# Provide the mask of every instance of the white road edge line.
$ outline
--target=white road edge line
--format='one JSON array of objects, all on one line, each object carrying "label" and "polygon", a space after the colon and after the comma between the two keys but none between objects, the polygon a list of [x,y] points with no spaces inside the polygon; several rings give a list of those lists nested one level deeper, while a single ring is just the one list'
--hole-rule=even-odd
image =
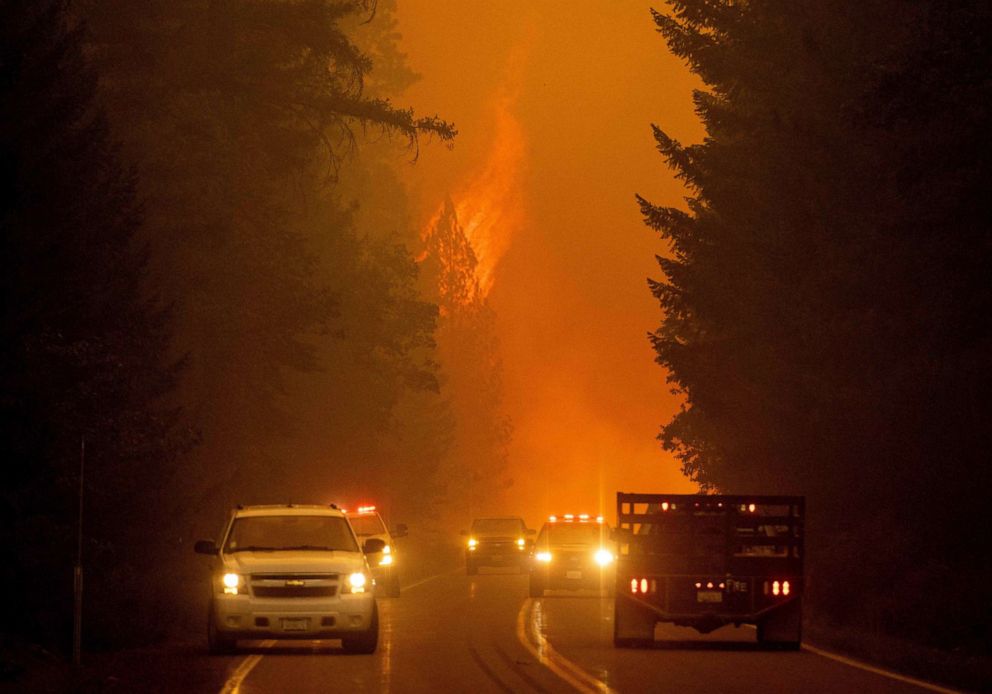
[{"label": "white road edge line", "polygon": [[407,586],[403,586],[403,590],[408,590],[444,576],[448,576],[461,571],[461,568],[457,568],[449,571],[430,576]]},{"label": "white road edge line", "polygon": [[541,633],[534,620],[536,600],[527,597],[518,613],[516,629],[518,640],[538,661],[565,682],[583,694],[617,694],[608,685],[592,676],[556,651]]},{"label": "white road edge line", "polygon": [[[814,654],[836,661],[854,668],[866,671],[898,681],[941,694],[962,694],[960,690],[956,690],[888,670],[829,651],[821,649],[808,643],[802,642],[801,648]],[[747,623],[746,628],[757,629],[754,625]]]},{"label": "white road edge line", "polygon": [[945,687],[877,667],[803,643],[802,649],[823,657],[830,659],[855,668],[863,670],[934,692],[942,694],[960,694],[959,690],[950,689]]}]

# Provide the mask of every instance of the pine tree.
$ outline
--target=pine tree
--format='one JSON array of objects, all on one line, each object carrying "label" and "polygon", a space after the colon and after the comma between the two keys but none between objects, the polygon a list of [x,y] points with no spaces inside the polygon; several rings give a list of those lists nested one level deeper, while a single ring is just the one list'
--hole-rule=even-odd
[{"label": "pine tree", "polygon": [[[676,453],[689,477],[711,488],[737,492],[792,491],[809,495],[812,521],[822,533],[810,539],[813,572],[827,572],[810,598],[834,618],[868,622],[893,632],[951,644],[975,638],[967,626],[985,622],[967,614],[968,597],[944,599],[941,610],[957,618],[936,623],[909,609],[922,585],[928,594],[968,596],[990,569],[953,531],[974,524],[990,486],[985,456],[989,415],[988,322],[974,320],[989,311],[988,201],[979,191],[990,179],[979,144],[987,140],[989,57],[980,37],[991,10],[977,1],[947,8],[938,3],[883,0],[844,5],[674,0],[668,14],[654,13],[655,22],[670,46],[707,84],[694,98],[708,135],[702,143],[684,146],[656,127],[657,148],[692,192],[687,211],[639,201],[647,223],[671,243],[671,255],[659,259],[665,278],[650,285],[666,315],[651,337],[659,361],[686,400],[683,410],[661,430],[662,444]],[[873,614],[856,607],[884,584],[887,598],[871,601]],[[909,500],[927,498],[925,517]]]},{"label": "pine tree", "polygon": [[510,420],[502,410],[502,367],[495,327],[495,315],[481,291],[476,273],[477,260],[449,198],[445,202],[425,239],[425,255],[421,265],[424,281],[437,301],[440,314],[437,333],[438,351],[441,364],[441,393],[450,401],[455,421],[452,446],[441,472],[447,487],[447,505],[465,515],[479,513],[513,482],[507,476],[507,449],[511,433]]},{"label": "pine tree", "polygon": [[[175,414],[164,403],[174,386],[179,366],[166,360],[170,329],[169,312],[148,295],[146,255],[137,238],[142,219],[131,171],[123,164],[95,101],[96,77],[82,57],[83,29],[69,25],[64,2],[45,2],[4,2],[0,16],[0,156],[4,169],[0,214],[3,241],[2,406],[0,410],[5,521],[2,538],[13,560],[5,563],[5,585],[15,585],[21,598],[13,607],[13,624],[53,643],[71,615],[65,579],[74,556],[75,499],[82,441],[86,440],[86,561],[129,556],[132,569],[136,560],[134,528],[147,529],[155,497],[148,492],[168,482],[175,457],[185,440],[174,432]],[[91,594],[99,601],[129,592],[128,586],[114,586],[112,572],[102,572],[90,580]]]},{"label": "pine tree", "polygon": [[[93,29],[92,51],[102,72],[101,91],[115,129],[138,165],[154,268],[177,307],[177,348],[188,355],[189,369],[182,385],[192,422],[204,433],[189,475],[211,507],[270,491],[279,462],[283,444],[298,435],[303,411],[291,393],[301,375],[348,368],[366,376],[365,401],[323,403],[322,409],[356,412],[389,400],[384,381],[363,363],[326,363],[336,350],[322,350],[331,335],[354,342],[341,353],[380,353],[382,333],[375,333],[400,306],[356,296],[346,280],[360,281],[372,255],[392,263],[390,251],[370,250],[361,242],[347,203],[336,198],[334,185],[364,134],[392,136],[415,150],[419,138],[451,139],[455,128],[435,117],[420,117],[364,90],[372,63],[347,34],[355,19],[368,20],[375,3],[310,0],[288,3],[246,0],[222,4],[200,0],[101,1],[78,3]],[[357,314],[343,304],[354,297],[356,306],[376,311],[367,331],[349,321]],[[359,432],[368,442],[382,426],[374,418]],[[382,278],[396,268],[383,268]]]}]

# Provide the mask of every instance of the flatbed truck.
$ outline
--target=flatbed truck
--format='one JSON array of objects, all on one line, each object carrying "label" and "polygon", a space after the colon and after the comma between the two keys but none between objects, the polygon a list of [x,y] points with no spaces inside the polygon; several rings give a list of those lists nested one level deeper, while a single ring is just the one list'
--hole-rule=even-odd
[{"label": "flatbed truck", "polygon": [[613,534],[617,549],[614,625],[614,646],[633,647],[653,642],[655,623],[664,622],[691,627],[704,634],[726,625],[752,624],[757,628],[757,641],[770,647],[799,649],[802,632],[802,614],[805,499],[800,496],[617,493],[617,524]]}]

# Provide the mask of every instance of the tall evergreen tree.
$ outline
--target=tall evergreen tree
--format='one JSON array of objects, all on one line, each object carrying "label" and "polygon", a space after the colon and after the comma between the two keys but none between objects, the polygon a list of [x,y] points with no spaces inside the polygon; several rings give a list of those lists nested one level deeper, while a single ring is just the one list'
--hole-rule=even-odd
[{"label": "tall evergreen tree", "polygon": [[[991,15],[987,4],[883,1],[839,4],[672,0],[670,13],[653,16],[668,45],[708,84],[694,98],[708,135],[701,144],[685,146],[655,127],[658,149],[691,191],[688,211],[639,201],[647,222],[671,243],[672,255],[659,259],[666,278],[650,284],[666,315],[651,340],[675,387],[687,396],[683,410],[661,430],[662,445],[676,453],[688,475],[709,488],[740,492],[787,491],[807,493],[811,502],[813,602],[836,617],[939,643],[973,643],[989,620],[968,615],[969,586],[988,574],[987,551],[976,562],[973,543],[954,532],[975,522],[990,488],[987,466],[989,403],[989,323],[975,318],[989,311],[989,212],[987,199],[988,165],[977,153],[988,139],[989,53],[979,38]],[[944,596],[940,623],[908,608],[920,590]],[[927,499],[927,514],[920,515],[912,499]],[[888,590],[860,609],[881,584]]]},{"label": "tall evergreen tree", "polygon": [[[379,354],[381,333],[346,328],[352,308],[369,307],[370,294],[345,307],[360,287],[345,286],[345,279],[359,279],[372,254],[358,240],[351,213],[334,195],[333,183],[364,132],[394,135],[413,146],[419,135],[450,139],[455,129],[436,118],[420,118],[363,88],[372,64],[347,33],[355,18],[368,19],[375,4],[358,0],[330,3],[321,0],[281,3],[253,0],[219,4],[202,0],[153,0],[143,3],[113,0],[80,3],[81,13],[93,25],[95,59],[102,69],[102,92],[114,126],[139,168],[155,268],[177,305],[177,348],[189,356],[190,369],[183,383],[183,398],[191,403],[190,418],[204,433],[190,474],[211,508],[271,489],[272,478],[287,478],[274,448],[299,434],[300,404],[290,394],[298,374],[353,366],[344,362],[328,364],[322,346],[331,335],[353,342],[340,348],[346,353]],[[371,402],[348,403],[342,400],[323,404],[326,411],[359,411]],[[363,425],[355,418],[348,420],[372,437],[381,423],[371,418]],[[384,319],[397,307],[385,300],[370,308]],[[381,392],[382,381],[366,384],[367,401]],[[355,368],[374,382],[378,377],[372,369]]]},{"label": "tall evergreen tree", "polygon": [[507,476],[507,450],[511,434],[511,424],[502,407],[502,367],[495,327],[495,314],[480,290],[476,269],[478,261],[458,219],[453,202],[448,198],[425,237],[425,249],[421,269],[429,294],[436,297],[440,313],[437,334],[442,393],[450,404],[455,421],[451,448],[440,471],[446,487],[446,505],[466,517],[483,512],[513,482]]},{"label": "tall evergreen tree", "polygon": [[142,219],[132,174],[121,160],[95,101],[96,76],[82,58],[82,30],[69,24],[64,1],[8,1],[0,6],[0,158],[3,171],[0,205],[3,269],[0,275],[3,299],[0,422],[4,519],[1,540],[10,557],[2,569],[4,581],[20,597],[5,614],[14,629],[28,628],[51,645],[68,635],[77,490],[82,442],[86,441],[85,560],[106,566],[87,580],[93,602],[116,606],[138,587],[113,580],[140,560],[138,536],[147,530],[156,507],[153,491],[170,479],[174,457],[184,441],[174,433],[175,413],[164,406],[179,371],[166,358],[170,325],[168,312],[148,295],[146,255],[137,238]]}]

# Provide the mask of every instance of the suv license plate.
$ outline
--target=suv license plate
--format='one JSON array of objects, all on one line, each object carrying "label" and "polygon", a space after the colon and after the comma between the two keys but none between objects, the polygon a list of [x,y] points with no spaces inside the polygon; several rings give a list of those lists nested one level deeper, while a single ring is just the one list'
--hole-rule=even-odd
[{"label": "suv license plate", "polygon": [[699,591],[697,594],[697,602],[704,603],[717,603],[722,602],[723,592],[715,591]]},{"label": "suv license plate", "polygon": [[578,570],[566,570],[566,579],[582,579],[582,572]]},{"label": "suv license plate", "polygon": [[304,631],[308,630],[309,620],[308,618],[284,618],[282,621],[282,627],[284,631]]}]

